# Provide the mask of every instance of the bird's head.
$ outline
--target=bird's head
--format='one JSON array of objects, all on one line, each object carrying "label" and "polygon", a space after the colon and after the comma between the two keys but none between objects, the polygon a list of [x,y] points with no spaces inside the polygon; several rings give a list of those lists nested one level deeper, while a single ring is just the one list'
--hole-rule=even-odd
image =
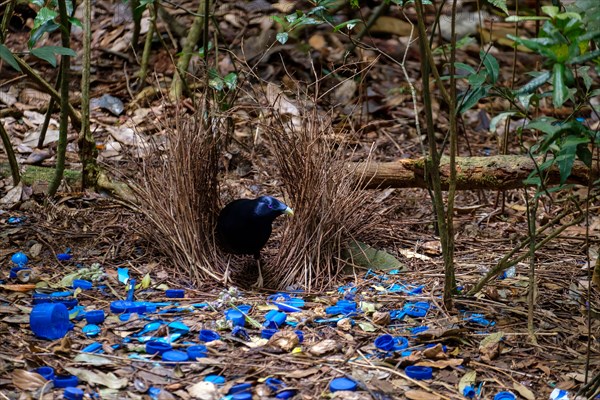
[{"label": "bird's head", "polygon": [[293,210],[282,202],[270,196],[262,196],[256,199],[256,203],[255,212],[257,216],[264,217],[272,217],[273,219],[282,214],[293,215]]}]

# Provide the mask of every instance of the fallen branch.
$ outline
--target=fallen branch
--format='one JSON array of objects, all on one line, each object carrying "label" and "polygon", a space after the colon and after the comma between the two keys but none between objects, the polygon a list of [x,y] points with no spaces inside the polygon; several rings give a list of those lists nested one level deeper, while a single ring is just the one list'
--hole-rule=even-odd
[{"label": "fallen branch", "polygon": [[[497,190],[509,190],[523,187],[523,181],[535,168],[534,162],[528,156],[508,155],[500,155],[496,156],[476,157],[457,157],[457,189],[462,190],[492,189]],[[419,158],[377,163],[360,163],[350,164],[349,168],[354,169],[356,180],[364,182],[364,188],[428,188],[425,170],[425,158]],[[571,175],[567,182],[587,186],[589,179],[596,180],[600,175],[595,163],[590,178],[590,169],[577,160],[573,166]],[[443,189],[447,190],[450,173],[449,166],[449,159],[445,157],[441,159],[440,171]],[[549,175],[547,184],[551,185],[560,183],[560,175],[557,168],[553,168]]]}]

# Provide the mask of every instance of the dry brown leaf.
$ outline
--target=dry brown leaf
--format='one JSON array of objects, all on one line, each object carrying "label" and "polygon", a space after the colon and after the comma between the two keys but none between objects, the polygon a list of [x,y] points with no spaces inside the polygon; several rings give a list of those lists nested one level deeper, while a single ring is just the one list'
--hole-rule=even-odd
[{"label": "dry brown leaf", "polygon": [[311,354],[317,356],[323,355],[329,353],[336,351],[340,349],[341,345],[338,341],[331,339],[326,339],[312,346],[308,351]]},{"label": "dry brown leaf", "polygon": [[529,389],[523,385],[517,382],[513,382],[513,388],[523,397],[528,400],[535,400],[535,396],[533,392]]},{"label": "dry brown leaf", "polygon": [[404,394],[408,399],[413,400],[436,400],[441,398],[441,397],[432,393],[420,390],[411,390],[404,393]]},{"label": "dry brown leaf", "polygon": [[428,361],[421,361],[415,365],[422,366],[426,366],[434,368],[441,369],[445,368],[449,366],[454,367],[461,365],[465,361],[462,359],[452,359],[448,360]]},{"label": "dry brown leaf", "polygon": [[33,391],[39,389],[49,382],[39,374],[20,369],[18,370],[14,370],[12,374],[12,382],[18,389],[26,391]]},{"label": "dry brown leaf", "polygon": [[292,331],[278,331],[268,340],[268,345],[282,349],[284,351],[288,352],[295,348],[299,343],[299,339],[296,333]]}]

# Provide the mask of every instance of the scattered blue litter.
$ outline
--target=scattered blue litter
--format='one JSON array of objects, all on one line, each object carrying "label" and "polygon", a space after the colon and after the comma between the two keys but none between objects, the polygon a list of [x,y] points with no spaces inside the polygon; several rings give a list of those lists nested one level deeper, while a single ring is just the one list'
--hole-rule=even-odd
[{"label": "scattered blue litter", "polygon": [[277,331],[277,329],[264,329],[262,330],[261,331],[261,338],[266,339],[270,339]]},{"label": "scattered blue litter", "polygon": [[208,351],[206,346],[202,345],[194,345],[187,348],[187,355],[189,359],[189,360],[194,361],[200,358],[205,358],[207,357],[207,353]]},{"label": "scattered blue litter", "polygon": [[129,269],[127,268],[118,268],[117,271],[117,275],[118,281],[122,283],[123,284],[127,284],[127,283],[129,280]]},{"label": "scattered blue litter", "polygon": [[43,339],[53,340],[61,338],[73,327],[69,320],[68,308],[63,303],[43,303],[34,306],[30,314],[30,325],[31,329],[36,336]]},{"label": "scattered blue litter", "polygon": [[331,381],[329,387],[331,392],[344,391],[355,391],[357,388],[357,383],[353,380],[346,377],[342,377],[340,378],[336,378]]},{"label": "scattered blue litter", "polygon": [[226,378],[222,376],[218,375],[207,375],[204,379],[204,381],[213,383],[216,385],[222,385],[226,382]]},{"label": "scattered blue litter", "polygon": [[405,368],[405,374],[409,377],[416,380],[432,379],[433,371],[431,367],[416,366],[412,365]]},{"label": "scattered blue litter", "polygon": [[234,337],[237,337],[245,341],[251,341],[251,338],[247,331],[243,327],[239,326],[235,326],[234,328],[233,326],[232,332],[231,332]]},{"label": "scattered blue litter", "polygon": [[380,336],[375,339],[374,344],[379,350],[386,351],[391,351],[394,346],[394,340],[393,336],[388,334],[385,334]]},{"label": "scattered blue litter", "polygon": [[24,265],[23,266],[19,266],[13,267],[10,269],[9,276],[10,279],[17,279],[21,274],[21,277],[23,273],[19,274],[21,271],[30,271],[32,270],[28,267]]},{"label": "scattered blue litter", "polygon": [[232,325],[241,327],[245,326],[245,316],[242,312],[235,309],[229,309],[225,311],[225,317],[227,321],[231,321]]},{"label": "scattered blue litter", "polygon": [[72,288],[75,289],[79,288],[82,290],[88,290],[92,288],[94,284],[90,281],[81,279],[75,279],[72,284]]},{"label": "scattered blue litter", "polygon": [[184,298],[185,296],[185,290],[183,289],[167,289],[165,292],[165,296],[168,298]]},{"label": "scattered blue litter", "polygon": [[102,352],[102,344],[98,342],[95,342],[83,348],[81,351],[85,353],[98,353]]},{"label": "scattered blue litter", "polygon": [[103,310],[92,310],[85,312],[85,317],[86,321],[90,324],[99,324],[103,322],[105,318],[105,314]]},{"label": "scattered blue litter", "polygon": [[414,303],[407,303],[403,306],[403,310],[405,314],[412,317],[419,318],[425,317],[431,305],[427,302],[416,302]]},{"label": "scattered blue litter", "polygon": [[98,325],[92,324],[87,324],[82,328],[82,332],[88,337],[94,337],[100,334],[101,333],[101,329]]},{"label": "scattered blue litter", "polygon": [[280,327],[286,322],[287,316],[284,312],[282,312],[275,310],[270,310],[265,316],[266,321],[262,324],[267,328],[276,329]]},{"label": "scattered blue litter", "polygon": [[245,382],[247,383],[242,383],[232,386],[228,392],[228,394],[234,394],[248,391],[252,388],[252,384]]},{"label": "scattered blue litter", "polygon": [[16,266],[23,267],[29,262],[28,257],[22,252],[17,252],[11,256],[11,260]]},{"label": "scattered blue litter", "polygon": [[187,352],[185,352],[177,350],[170,350],[163,353],[162,354],[162,360],[167,362],[171,362],[175,363],[188,361],[189,357]]},{"label": "scattered blue litter", "polygon": [[83,399],[84,394],[83,390],[76,387],[66,387],[63,393],[63,395],[64,399],[69,400],[79,400]]},{"label": "scattered blue litter", "polygon": [[207,342],[207,343],[212,341],[219,340],[220,339],[220,335],[216,332],[211,330],[204,329],[199,332],[199,340],[202,342]]},{"label": "scattered blue litter", "polygon": [[79,381],[77,377],[78,376],[72,375],[58,375],[53,378],[54,386],[54,387],[58,388],[75,387],[78,385]]},{"label": "scattered blue litter", "polygon": [[507,391],[500,391],[502,392],[498,392],[494,397],[494,400],[516,400],[516,396],[511,392]]},{"label": "scattered blue litter", "polygon": [[151,354],[152,355],[157,354],[161,355],[167,351],[173,350],[171,344],[160,341],[148,341],[145,345],[145,350],[147,354]]},{"label": "scattered blue litter", "polygon": [[55,373],[54,368],[53,368],[49,366],[42,366],[34,370],[37,373],[47,380],[49,381],[54,379],[55,375]]},{"label": "scattered blue litter", "polygon": [[463,395],[468,398],[474,398],[476,394],[476,391],[474,387],[470,385],[468,385],[464,387],[463,391]]},{"label": "scattered blue litter", "polygon": [[409,330],[413,335],[417,335],[420,333],[427,331],[430,328],[427,326],[418,326],[416,327],[410,328]]}]

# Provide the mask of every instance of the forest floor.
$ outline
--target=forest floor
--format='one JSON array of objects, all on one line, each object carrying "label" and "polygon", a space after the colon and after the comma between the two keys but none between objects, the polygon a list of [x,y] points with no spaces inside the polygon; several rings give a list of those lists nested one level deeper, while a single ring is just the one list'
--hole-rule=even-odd
[{"label": "forest floor", "polygon": [[[31,371],[50,365],[59,375],[72,374],[79,378],[79,388],[100,398],[204,398],[251,398],[229,392],[234,385],[250,382],[253,398],[323,398],[329,396],[332,379],[348,377],[358,385],[356,392],[335,392],[334,399],[459,399],[466,385],[473,385],[475,398],[490,399],[503,390],[525,399],[548,398],[556,387],[575,394],[584,381],[600,373],[599,295],[588,293],[589,266],[597,258],[600,221],[597,212],[589,214],[590,255],[586,254],[586,224],[571,225],[536,253],[537,290],[533,318],[535,340],[529,336],[527,296],[529,259],[525,257],[507,277],[493,278],[476,297],[457,296],[453,311],[442,307],[443,263],[429,195],[425,189],[384,189],[371,191],[385,233],[373,244],[399,259],[396,270],[358,270],[329,283],[325,289],[292,293],[305,301],[299,312],[289,313],[281,334],[269,340],[261,338],[261,329],[249,321],[264,322],[267,311],[277,308],[270,289],[224,287],[211,282],[196,286],[141,234],[142,215],[108,193],[83,192],[65,183],[54,201],[43,200],[47,184],[42,179],[14,190],[9,173],[0,182],[0,259],[3,263],[0,291],[0,398],[58,398],[62,392]],[[215,16],[219,26],[219,74],[238,73],[240,90],[232,101],[232,138],[222,165],[222,184],[236,198],[283,191],[272,172],[269,148],[257,123],[262,105],[279,101],[280,111],[294,115],[296,107],[312,105],[329,118],[338,142],[352,143],[352,160],[388,161],[422,156],[422,139],[415,121],[415,109],[423,125],[422,106],[414,103],[401,63],[415,88],[420,91],[420,55],[416,41],[410,41],[401,11],[393,8],[364,41],[366,45],[344,57],[350,41],[325,25],[303,28],[282,45],[275,40],[277,26],[269,16],[290,13],[295,4],[258,0],[247,3],[219,2]],[[91,122],[102,165],[115,181],[139,176],[150,143],[164,143],[166,127],[195,110],[188,99],[176,105],[166,100],[180,40],[173,27],[192,23],[185,10],[197,10],[195,2],[176,8],[163,4],[171,17],[158,19],[163,42],[154,40],[148,84],[159,90],[141,92],[136,76],[140,54],[132,51],[130,13],[125,3],[101,0],[95,4],[92,31],[92,98],[109,95],[122,101],[125,111],[112,113],[105,107],[93,108]],[[528,237],[525,190],[498,191],[459,191],[455,219],[457,281],[461,288],[470,288],[505,255]],[[0,121],[9,133],[21,166],[54,167],[59,114],[55,112],[43,146],[36,148],[49,97],[22,75],[0,64]],[[80,307],[105,310],[106,316],[98,336],[84,334],[85,319],[73,317],[74,327],[64,338],[50,341],[34,337],[29,322],[33,293],[60,291],[74,278],[96,279],[94,289],[75,292]],[[459,150],[461,156],[499,154],[498,133],[488,131],[491,118],[508,108],[506,103],[490,98],[463,114]],[[175,350],[197,343],[200,329],[216,330],[222,339],[207,343],[207,357],[174,365],[144,352],[147,337],[173,342]],[[154,312],[122,318],[110,311],[110,302],[127,298],[126,275],[142,286],[134,292],[137,301],[160,302]],[[515,30],[510,24],[495,22],[491,53],[499,60],[501,82],[510,85],[514,52],[501,38]],[[18,9],[5,43],[14,52],[25,51],[34,14],[26,7]],[[587,188],[575,187],[542,200],[538,221],[540,227],[568,207],[565,198],[585,198]],[[82,31],[74,27],[72,46],[80,55],[73,59],[71,102],[78,108]],[[230,330],[223,313],[233,306],[250,305],[245,331]],[[480,48],[491,43],[476,40],[457,51],[458,60],[477,68]],[[438,97],[433,98],[435,128],[441,142],[449,126],[447,109]],[[396,352],[377,349],[374,340],[385,334],[406,338],[409,346]],[[23,251],[29,260],[30,273],[10,278],[11,256]],[[520,53],[515,66],[519,84],[539,60],[529,53]],[[519,154],[537,138],[526,132],[509,137],[509,154]],[[76,131],[70,128],[67,169],[80,169]],[[25,58],[50,83],[55,81],[58,70],[33,57]],[[417,380],[407,377],[406,366],[432,367],[433,379]],[[356,301],[358,311],[341,315],[326,311],[340,300]],[[283,223],[278,223],[265,254],[275,255]],[[368,15],[368,8],[340,10],[338,15],[348,19]],[[166,288],[185,288],[184,299],[165,298]],[[410,315],[416,301],[428,306],[424,316]],[[226,383],[217,385],[203,381],[207,375],[223,376]],[[41,44],[59,46],[60,36],[52,33]],[[489,22],[472,36],[490,37]],[[200,75],[201,62],[195,57],[189,72]],[[81,351],[96,341],[103,346],[94,353]],[[533,25],[524,24],[522,35],[533,35]],[[555,225],[567,224],[574,217],[570,213]],[[409,20],[416,21],[412,7],[405,9]],[[465,7],[463,20],[476,21]],[[556,117],[565,110],[544,110]],[[310,5],[298,2],[296,8],[308,10]],[[302,343],[293,331],[302,330]],[[142,39],[148,27],[144,17]]]}]

